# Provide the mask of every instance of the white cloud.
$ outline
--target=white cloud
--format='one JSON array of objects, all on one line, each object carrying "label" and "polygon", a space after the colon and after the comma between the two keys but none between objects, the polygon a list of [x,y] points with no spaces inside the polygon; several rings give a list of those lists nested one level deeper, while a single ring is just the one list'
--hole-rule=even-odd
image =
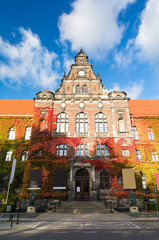
[{"label": "white cloud", "polygon": [[0,54],[1,58],[0,65],[0,80],[7,84],[13,84],[19,86],[26,85],[30,85],[34,87],[40,86],[45,88],[48,87],[52,89],[56,86],[56,81],[59,76],[56,70],[52,70],[59,66],[58,56],[53,52],[49,52],[41,43],[39,37],[35,34],[32,33],[30,29],[27,30],[21,27],[19,30],[22,36],[21,41],[17,44],[12,44],[3,40],[0,36]]},{"label": "white cloud", "polygon": [[139,81],[141,82],[136,82],[130,83],[126,86],[120,87],[118,83],[115,83],[113,84],[113,88],[109,90],[110,91],[108,92],[117,90],[120,91],[124,91],[128,94],[126,95],[132,99],[138,99],[140,96],[144,88],[143,87],[143,81]]},{"label": "white cloud", "polygon": [[59,19],[58,25],[60,32],[60,38],[61,42],[70,41],[71,45],[73,51],[78,51],[82,47],[86,50],[89,56],[96,59],[97,58],[105,57],[108,53],[113,48],[120,43],[125,27],[124,25],[118,22],[118,16],[122,10],[126,9],[127,5],[136,1],[136,0],[90,0],[75,0],[72,4],[72,10],[69,14],[65,13],[62,14]]},{"label": "white cloud", "polygon": [[67,74],[70,70],[70,68],[71,64],[75,61],[73,59],[69,57],[67,53],[64,53],[63,56],[63,62],[64,68]]},{"label": "white cloud", "polygon": [[[117,67],[121,68],[125,68],[128,67],[131,63],[132,65],[132,63],[135,58],[134,44],[134,40],[132,39],[130,39],[127,44],[125,49],[119,50],[121,51],[117,51],[115,50],[113,58],[115,62]],[[114,65],[113,66],[114,68]]]},{"label": "white cloud", "polygon": [[135,41],[136,45],[140,52],[140,57],[142,61],[146,60],[152,63],[159,62],[159,1],[157,0],[148,0],[146,7],[143,11],[141,17],[141,23],[139,27],[139,31]]}]

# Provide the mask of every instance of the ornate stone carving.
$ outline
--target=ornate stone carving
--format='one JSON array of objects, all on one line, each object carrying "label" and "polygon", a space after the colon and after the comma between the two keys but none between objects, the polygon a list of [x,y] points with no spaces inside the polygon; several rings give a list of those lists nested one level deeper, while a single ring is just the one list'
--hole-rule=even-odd
[{"label": "ornate stone carving", "polygon": [[85,105],[83,101],[84,100],[80,100],[79,107],[81,112],[82,111],[83,111],[85,107]]},{"label": "ornate stone carving", "polygon": [[103,111],[103,104],[101,100],[99,100],[97,106],[99,110],[99,111]]},{"label": "ornate stone carving", "polygon": [[61,107],[62,111],[65,111],[66,107],[66,104],[64,100],[63,100],[61,104]]},{"label": "ornate stone carving", "polygon": [[119,118],[121,118],[122,120],[123,116],[123,115],[125,111],[123,109],[119,109],[115,111],[119,114]]},{"label": "ornate stone carving", "polygon": [[109,98],[115,100],[122,100],[126,99],[127,94],[123,91],[111,91],[109,94]]},{"label": "ornate stone carving", "polygon": [[37,95],[37,99],[48,99],[46,100],[50,99],[54,99],[54,93],[50,91],[46,90],[42,91],[40,91],[35,95]]}]

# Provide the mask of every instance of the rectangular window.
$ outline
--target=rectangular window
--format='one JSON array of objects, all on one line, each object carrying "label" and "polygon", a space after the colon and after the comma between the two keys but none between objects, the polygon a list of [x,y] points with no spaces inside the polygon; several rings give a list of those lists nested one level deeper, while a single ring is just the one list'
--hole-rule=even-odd
[{"label": "rectangular window", "polygon": [[13,152],[12,151],[8,151],[6,154],[5,162],[6,161],[11,161]]},{"label": "rectangular window", "polygon": [[42,173],[42,169],[31,169],[30,172],[29,187],[28,189],[41,189]]},{"label": "rectangular window", "polygon": [[59,132],[65,132],[65,123],[61,123],[61,131]]},{"label": "rectangular window", "polygon": [[54,172],[54,180],[53,189],[58,190],[62,189],[66,189],[66,178],[67,180],[66,176],[67,178],[66,174],[66,170],[62,169],[56,169]]},{"label": "rectangular window", "polygon": [[99,123],[99,132],[104,132],[103,125],[103,123]]},{"label": "rectangular window", "polygon": [[122,151],[122,155],[125,156],[129,156],[129,150],[123,149]]},{"label": "rectangular window", "polygon": [[98,123],[95,123],[95,131],[98,132]]},{"label": "rectangular window", "polygon": [[77,149],[77,156],[79,156],[79,149]]},{"label": "rectangular window", "polygon": [[85,132],[84,129],[84,123],[80,123],[80,132]]}]

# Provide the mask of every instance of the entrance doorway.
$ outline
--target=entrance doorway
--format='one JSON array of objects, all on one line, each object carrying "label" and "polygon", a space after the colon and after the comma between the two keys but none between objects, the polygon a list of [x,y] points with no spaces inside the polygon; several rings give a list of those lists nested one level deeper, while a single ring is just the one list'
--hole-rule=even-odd
[{"label": "entrance doorway", "polygon": [[75,200],[88,200],[90,199],[89,186],[89,174],[87,170],[85,169],[80,169],[76,172],[75,179]]}]

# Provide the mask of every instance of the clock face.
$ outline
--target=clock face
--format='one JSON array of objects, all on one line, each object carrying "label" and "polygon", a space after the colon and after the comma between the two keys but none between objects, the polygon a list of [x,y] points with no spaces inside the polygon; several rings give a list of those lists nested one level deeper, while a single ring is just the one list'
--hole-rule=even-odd
[{"label": "clock face", "polygon": [[84,76],[85,74],[85,72],[83,71],[79,71],[78,75],[79,73],[79,76]]}]

